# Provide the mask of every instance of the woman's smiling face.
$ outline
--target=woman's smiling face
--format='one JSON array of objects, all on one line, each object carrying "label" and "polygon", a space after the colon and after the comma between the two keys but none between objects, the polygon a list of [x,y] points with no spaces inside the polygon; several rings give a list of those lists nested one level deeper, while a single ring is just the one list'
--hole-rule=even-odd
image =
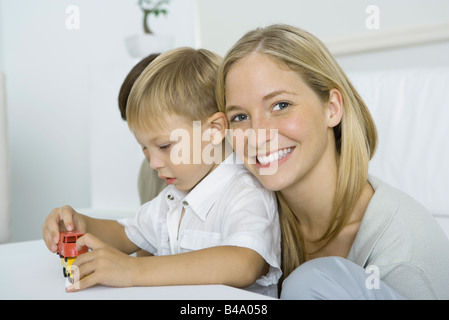
[{"label": "woman's smiling face", "polygon": [[[251,140],[251,135],[245,135],[243,148],[238,148],[237,134],[233,136],[234,149],[244,161],[246,166],[260,181],[266,188],[274,191],[281,190],[294,186],[304,178],[325,160],[323,156],[332,147],[329,140],[332,136],[333,118],[332,104],[328,101],[323,102],[297,73],[290,70],[266,55],[255,52],[239,60],[232,65],[227,73],[225,85],[226,99],[226,112],[230,127],[234,131],[239,128],[244,132],[251,128],[257,138]],[[263,173],[263,169],[270,165],[276,169],[269,174]]]}]

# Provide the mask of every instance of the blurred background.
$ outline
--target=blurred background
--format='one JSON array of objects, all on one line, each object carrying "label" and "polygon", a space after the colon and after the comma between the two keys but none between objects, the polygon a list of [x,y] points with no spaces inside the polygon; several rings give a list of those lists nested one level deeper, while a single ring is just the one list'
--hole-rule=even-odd
[{"label": "blurred background", "polygon": [[[41,229],[45,218],[53,208],[68,204],[83,211],[100,217],[111,218],[134,214],[139,205],[137,189],[137,175],[143,155],[118,110],[117,97],[122,81],[133,66],[142,58],[131,53],[126,39],[143,34],[143,13],[137,0],[0,0],[0,107],[0,132],[0,178],[0,242],[32,240],[41,237]],[[149,17],[148,23],[155,35],[170,37],[172,47],[187,46],[208,49],[222,55],[247,31],[274,23],[287,23],[310,31],[327,44],[345,70],[350,73],[417,67],[449,67],[449,0],[315,0],[172,0],[164,6],[168,13]]]}]

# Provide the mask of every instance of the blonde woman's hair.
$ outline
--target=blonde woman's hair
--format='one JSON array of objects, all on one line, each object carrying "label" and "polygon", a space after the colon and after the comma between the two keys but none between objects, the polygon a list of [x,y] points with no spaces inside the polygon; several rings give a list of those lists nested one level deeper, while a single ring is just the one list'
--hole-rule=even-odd
[{"label": "blonde woman's hair", "polygon": [[218,111],[215,96],[215,88],[218,69],[222,61],[221,57],[207,50],[183,47],[168,51],[160,55],[147,66],[135,82],[131,90],[127,103],[126,118],[131,131],[140,132],[150,129],[159,129],[165,125],[165,115],[176,115],[185,117],[192,121],[203,121]]},{"label": "blonde woman's hair", "polygon": [[[336,237],[346,224],[361,194],[362,189],[367,180],[368,170],[368,164],[375,152],[377,140],[377,134],[374,122],[365,104],[339,65],[322,42],[306,31],[287,25],[273,25],[268,27],[254,30],[243,36],[230,50],[225,57],[218,74],[216,97],[220,111],[225,112],[226,102],[226,75],[233,64],[248,55],[255,52],[266,55],[287,68],[298,73],[323,102],[329,101],[330,89],[337,89],[341,92],[343,100],[343,116],[339,125],[334,128],[335,143],[338,154],[338,170],[336,191],[334,199],[332,218],[327,230],[317,242],[323,241],[324,243],[320,250]],[[283,278],[287,277],[292,271],[305,261],[304,239],[300,231],[300,222],[282,195],[280,190],[277,194],[282,235],[282,262]]]}]

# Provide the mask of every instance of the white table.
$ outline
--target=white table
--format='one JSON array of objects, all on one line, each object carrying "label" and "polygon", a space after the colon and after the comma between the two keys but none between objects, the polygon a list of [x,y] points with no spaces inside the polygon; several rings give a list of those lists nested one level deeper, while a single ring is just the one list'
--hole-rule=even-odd
[{"label": "white table", "polygon": [[263,295],[222,285],[163,286],[159,287],[144,287],[114,288],[103,286],[97,286],[73,293],[65,293],[65,279],[63,275],[59,257],[48,250],[42,240],[29,241],[0,245],[0,300],[9,299],[84,299],[88,300],[103,299],[144,299],[167,300],[264,300],[273,298]]}]

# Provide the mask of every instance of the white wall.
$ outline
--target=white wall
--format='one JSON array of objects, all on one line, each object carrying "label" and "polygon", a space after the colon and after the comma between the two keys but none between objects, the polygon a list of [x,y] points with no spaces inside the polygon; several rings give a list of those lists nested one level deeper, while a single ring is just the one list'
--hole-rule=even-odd
[{"label": "white wall", "polygon": [[422,67],[432,68],[444,66],[449,66],[449,41],[442,41],[444,42],[431,43],[415,47],[396,48],[384,51],[368,52],[355,55],[351,55],[336,57],[339,63],[345,71],[350,72],[372,71],[376,70],[397,69],[409,68],[413,67],[417,68]]},{"label": "white wall", "polygon": [[[314,1],[302,0],[280,0],[276,1],[260,0],[230,0],[226,1],[216,0],[199,0],[201,45],[220,54],[224,55],[233,43],[249,30],[275,23],[286,23],[302,28],[314,34],[326,43],[335,39],[347,36],[365,34],[369,36],[376,32],[401,28],[449,22],[449,0],[394,0],[318,0]],[[444,44],[431,44],[415,49],[396,49],[381,53],[378,52],[347,56],[337,56],[338,61],[346,71],[353,71],[387,69],[406,67],[414,64],[418,66],[428,66],[449,65],[449,41]],[[367,29],[366,22],[370,19],[371,13],[366,13],[366,8],[371,5],[376,5],[379,10],[379,29]]]},{"label": "white wall", "polygon": [[[8,149],[7,142],[7,128],[5,99],[3,68],[3,54],[1,48],[3,47],[2,42],[3,33],[2,30],[2,22],[0,19],[0,244],[9,240],[10,234],[10,216],[9,173],[9,169],[7,152],[3,151]],[[1,18],[2,7],[0,1],[0,16]]]},{"label": "white wall", "polygon": [[[91,207],[96,209],[113,208],[117,211],[129,210],[133,212],[139,204],[137,189],[137,176],[143,156],[140,148],[131,134],[126,124],[119,116],[117,104],[117,96],[122,82],[129,71],[140,59],[130,59],[127,52],[124,52],[123,38],[130,35],[140,33],[141,21],[140,10],[136,14],[130,14],[130,19],[134,20],[137,16],[137,29],[122,30],[114,32],[110,38],[118,40],[115,49],[111,45],[110,51],[122,52],[121,56],[117,54],[107,62],[100,56],[96,55],[98,62],[91,66],[90,71],[91,88],[95,88],[95,94],[90,95],[89,101],[92,106],[90,115],[91,125],[90,145],[91,161]],[[174,35],[174,47],[187,46],[196,47],[196,7],[195,0],[172,0],[168,16],[150,20],[152,30],[158,34]],[[129,4],[123,6],[135,10],[134,6]],[[111,23],[116,19],[112,16]],[[123,25],[118,28],[123,29]]]},{"label": "white wall", "polygon": [[65,2],[37,1],[3,1],[2,21],[4,28],[3,49],[5,70],[7,85],[7,100],[9,123],[12,211],[12,239],[28,239],[38,237],[43,215],[53,207],[66,202],[87,204],[90,200],[88,143],[88,105],[84,97],[87,91],[86,76],[87,64],[80,62],[88,60],[88,53],[82,46],[86,31],[74,33],[65,29]]},{"label": "white wall", "polygon": [[[124,37],[142,32],[142,14],[136,1],[66,0],[1,0],[0,18],[3,34],[0,51],[3,58],[7,84],[7,99],[9,123],[12,213],[12,241],[40,238],[44,217],[55,207],[67,204],[77,207],[108,206],[119,209],[124,207],[135,208],[138,204],[136,184],[138,168],[142,159],[141,152],[120,116],[117,104],[117,96],[121,83],[128,72],[137,61],[129,57],[124,44]],[[195,46],[196,42],[195,17],[195,0],[171,0],[168,17],[161,17],[151,22],[155,33],[174,34],[176,46],[186,45]],[[79,7],[80,29],[68,29],[65,24],[71,13],[66,13],[66,8],[74,3]]]},{"label": "white wall", "polygon": [[0,244],[9,240],[10,234],[10,207],[9,178],[8,147],[7,131],[6,108],[5,101],[4,78],[2,72],[0,72]]},{"label": "white wall", "polygon": [[3,24],[1,19],[2,15],[2,3],[0,0],[0,70],[3,70],[3,65],[4,67],[3,60],[3,52],[2,48],[4,47],[3,44]]}]

